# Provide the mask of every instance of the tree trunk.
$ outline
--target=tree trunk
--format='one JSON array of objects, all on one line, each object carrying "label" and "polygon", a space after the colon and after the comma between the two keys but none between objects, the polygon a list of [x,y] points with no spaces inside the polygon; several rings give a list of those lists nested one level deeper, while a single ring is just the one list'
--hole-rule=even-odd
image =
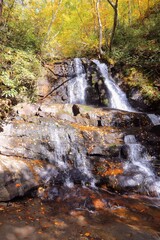
[{"label": "tree trunk", "polygon": [[63,0],[59,0],[59,2],[56,10],[55,13],[52,11],[52,17],[49,25],[48,28],[46,35],[43,41],[42,46],[44,46],[47,41],[47,39],[51,31],[52,26],[56,18],[58,12],[61,4]]},{"label": "tree trunk", "polygon": [[150,6],[150,0],[148,0],[147,5],[147,9],[149,12]]},{"label": "tree trunk", "polygon": [[3,0],[0,0],[0,22],[2,20],[2,16],[3,4]]},{"label": "tree trunk", "polygon": [[12,13],[12,11],[13,10],[16,0],[13,0],[11,4],[10,2],[10,6],[8,6],[8,14],[5,20],[5,22],[4,26],[8,26],[7,25],[9,21]]},{"label": "tree trunk", "polygon": [[103,39],[102,30],[102,26],[100,14],[99,9],[99,4],[100,0],[97,0],[96,3],[96,10],[98,19],[99,31],[99,51],[100,57],[103,53],[102,48],[102,37]]},{"label": "tree trunk", "polygon": [[107,0],[108,2],[112,7],[114,11],[114,18],[112,30],[109,44],[109,51],[111,54],[113,42],[116,29],[118,17],[118,0],[116,0],[115,5],[112,1],[111,3],[111,0]]},{"label": "tree trunk", "polygon": [[131,25],[132,19],[131,15],[132,13],[131,4],[131,0],[128,0],[128,17],[129,27]]},{"label": "tree trunk", "polygon": [[138,7],[141,20],[142,18],[142,14],[141,10],[140,1],[138,0]]}]

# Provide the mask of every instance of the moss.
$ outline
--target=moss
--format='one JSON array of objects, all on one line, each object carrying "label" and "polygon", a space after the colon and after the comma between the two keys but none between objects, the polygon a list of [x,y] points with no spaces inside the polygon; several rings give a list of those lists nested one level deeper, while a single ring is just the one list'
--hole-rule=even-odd
[{"label": "moss", "polygon": [[103,105],[108,106],[109,102],[108,99],[103,99],[102,102]]},{"label": "moss", "polygon": [[12,106],[11,105],[11,101],[10,100],[0,99],[0,120],[1,120],[7,117],[9,112],[11,111]]},{"label": "moss", "polygon": [[133,88],[134,87],[138,88],[143,97],[147,100],[151,102],[153,102],[160,101],[160,93],[159,88],[154,85],[155,83],[152,81],[151,81],[145,76],[140,72],[134,68],[131,68],[127,71],[130,71],[130,75],[124,78],[124,80],[129,86],[129,87]]}]

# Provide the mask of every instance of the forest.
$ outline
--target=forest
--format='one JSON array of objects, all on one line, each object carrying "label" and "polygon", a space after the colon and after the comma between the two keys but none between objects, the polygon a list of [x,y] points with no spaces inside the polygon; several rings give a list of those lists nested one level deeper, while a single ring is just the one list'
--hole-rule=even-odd
[{"label": "forest", "polygon": [[7,240],[120,240],[128,239],[137,240],[160,240],[160,61],[160,4],[159,0],[0,0],[0,239]]},{"label": "forest", "polygon": [[158,0],[65,0],[0,0],[0,93],[1,99],[8,98],[14,101],[20,101],[24,98],[35,102],[36,96],[34,86],[38,75],[40,75],[42,64],[57,61],[60,59],[72,58],[76,57],[99,58],[114,66],[119,75],[130,88],[135,87],[139,88],[147,102],[156,102],[160,100],[160,95],[159,90],[160,86],[159,77],[159,50],[160,32],[159,27],[160,19],[159,15],[160,5]]}]

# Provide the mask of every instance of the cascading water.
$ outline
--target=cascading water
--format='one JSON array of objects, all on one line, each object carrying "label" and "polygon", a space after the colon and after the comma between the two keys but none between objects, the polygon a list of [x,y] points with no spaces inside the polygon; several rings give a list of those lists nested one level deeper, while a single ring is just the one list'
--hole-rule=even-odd
[{"label": "cascading water", "polygon": [[[129,135],[125,137],[124,141],[128,149],[128,161],[124,165],[124,176],[121,176],[120,179],[121,185],[125,187],[138,187],[141,192],[145,192],[149,194],[154,194],[160,196],[160,180],[155,174],[152,168],[151,161],[150,163],[151,157],[147,153],[144,146],[137,142],[133,135]],[[136,112],[130,105],[125,94],[116,84],[113,79],[108,77],[108,69],[105,63],[101,63],[97,60],[92,60],[97,66],[104,79],[107,88],[109,93],[110,101],[110,107],[113,108],[127,111],[132,112]],[[160,118],[154,114],[147,114],[152,123],[156,125],[160,124]]]},{"label": "cascading water", "polygon": [[158,116],[154,114],[147,114],[147,115],[153,124],[154,125],[159,125],[160,123],[160,116]]},{"label": "cascading water", "polygon": [[129,135],[125,136],[124,141],[125,142],[128,154],[128,159],[124,164],[124,175],[120,177],[120,181],[122,186],[125,187],[138,187],[138,190],[143,193],[158,195],[159,197],[160,193],[160,178],[156,177],[151,164],[152,157],[148,154],[144,146],[137,142],[135,136],[133,135]]},{"label": "cascading water", "polygon": [[[53,125],[53,123],[49,123],[44,130],[50,132],[49,136],[50,140],[49,142],[50,148],[46,149],[45,145],[40,147],[42,154],[45,152],[45,156],[54,167],[55,168],[48,169],[41,173],[41,175],[45,182],[53,181],[54,182],[59,174],[61,175],[62,181],[64,185],[70,188],[74,186],[75,179],[80,179],[78,180],[84,187],[86,183],[90,183],[91,186],[94,187],[96,181],[93,176],[91,170],[90,161],[86,157],[86,153],[84,148],[81,144],[77,142],[76,136],[71,132],[67,131],[61,127],[60,129],[58,125]],[[74,164],[69,163],[74,161]]]},{"label": "cascading water", "polygon": [[108,73],[108,69],[105,63],[100,63],[99,60],[93,60],[93,61],[97,66],[100,72],[105,80],[105,83],[109,92],[110,100],[110,107],[113,108],[122,110],[127,111],[131,111],[131,112],[135,111],[130,105],[127,99],[126,95],[116,84],[112,78],[109,78]]},{"label": "cascading water", "polygon": [[81,59],[77,58],[75,58],[74,61],[74,65],[76,77],[71,80],[69,84],[69,87],[68,92],[69,90],[70,103],[74,103],[85,104],[85,91],[87,86],[86,77],[85,69],[84,68]]}]

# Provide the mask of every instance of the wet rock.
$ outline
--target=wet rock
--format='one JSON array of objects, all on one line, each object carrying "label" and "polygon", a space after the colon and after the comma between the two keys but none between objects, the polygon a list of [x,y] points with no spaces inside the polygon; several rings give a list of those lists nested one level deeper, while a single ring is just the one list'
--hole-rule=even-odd
[{"label": "wet rock", "polygon": [[37,186],[38,186],[38,178],[36,178],[35,173],[31,168],[31,164],[30,163],[26,163],[23,159],[19,160],[18,158],[14,157],[9,157],[0,155],[0,201],[7,201],[17,196],[22,196],[31,189]]},{"label": "wet rock", "polygon": [[[38,96],[43,97],[47,97],[45,101],[49,103],[66,103],[70,102],[70,95],[69,91],[70,83],[74,81],[75,77],[77,77],[76,72],[76,68],[74,60],[68,58],[68,60],[56,62],[56,63],[44,66],[43,72],[41,77],[39,78],[37,82]],[[97,69],[96,65],[91,61],[86,59],[82,59],[82,65],[86,74],[87,87],[85,92],[86,104],[106,106],[108,105],[108,95],[106,87],[104,83],[104,80]]]},{"label": "wet rock", "polygon": [[[72,117],[72,105],[51,105],[50,107],[47,105],[31,105],[21,104],[15,108],[15,119],[12,117],[7,123],[3,125],[3,131],[0,136],[0,154],[8,156],[12,156],[12,163],[17,164],[15,159],[20,158],[22,162],[22,165],[24,160],[27,171],[29,171],[26,165],[26,162],[35,161],[35,168],[37,164],[36,159],[46,165],[46,162],[52,165],[52,168],[44,168],[36,170],[36,172],[40,178],[35,184],[35,179],[31,172],[22,174],[22,180],[25,175],[31,180],[30,184],[23,183],[24,186],[20,192],[20,188],[12,188],[12,183],[7,189],[4,187],[8,182],[2,182],[2,192],[3,199],[10,199],[16,196],[22,195],[31,188],[40,184],[40,180],[44,184],[67,184],[65,179],[68,179],[75,184],[86,183],[90,183],[94,177],[92,174],[92,169],[94,169],[94,164],[101,159],[101,155],[108,156],[114,155],[114,154],[110,147],[113,143],[120,144],[122,137],[118,132],[105,128],[100,128],[97,123],[96,116],[96,109],[92,108],[89,111],[80,107],[80,114],[76,116]],[[61,113],[63,109],[63,114],[67,114],[70,118],[64,120]],[[10,181],[15,182],[12,174],[10,174]],[[16,113],[21,118],[16,120]],[[38,112],[42,113],[43,117],[39,116]],[[2,172],[2,179],[4,173],[4,169]],[[20,163],[19,167],[23,169]],[[101,113],[99,109],[97,113]]]},{"label": "wet rock", "polygon": [[128,146],[127,145],[123,145],[121,149],[121,156],[123,159],[127,159],[128,157]]},{"label": "wet rock", "polygon": [[72,108],[73,114],[74,116],[78,116],[76,115],[80,114],[80,110],[78,106],[79,105],[74,104]]},{"label": "wet rock", "polygon": [[157,126],[153,126],[150,131],[155,134],[155,135],[160,136],[160,125],[155,125]]},{"label": "wet rock", "polygon": [[[75,184],[90,185],[94,182],[98,184],[105,184],[113,190],[121,189],[118,176],[123,174],[123,161],[128,161],[129,157],[129,153],[127,148],[124,143],[124,135],[138,128],[140,138],[145,141],[147,139],[144,134],[143,128],[147,126],[150,127],[150,119],[144,114],[131,113],[115,110],[110,110],[106,108],[96,108],[89,106],[85,106],[76,104],[76,111],[73,115],[73,105],[67,104],[50,104],[45,102],[40,104],[20,104],[15,107],[11,118],[6,121],[2,126],[4,131],[0,133],[0,151],[1,155],[12,158],[12,163],[16,165],[19,158],[22,163],[22,170],[26,166],[26,171],[21,171],[16,179],[21,179],[22,188],[18,188],[14,187],[16,182],[14,172],[17,168],[13,168],[13,173],[7,173],[9,178],[2,177],[7,175],[3,167],[0,177],[6,180],[1,183],[1,196],[5,199],[9,200],[16,196],[23,195],[29,190],[34,187],[42,185],[47,186],[54,186],[58,185],[71,186]],[[25,178],[28,174],[29,178],[28,184]],[[38,181],[34,174],[34,173],[38,176]],[[38,167],[40,162],[42,166]]]},{"label": "wet rock", "polygon": [[73,167],[73,169],[69,171],[69,175],[75,184],[81,184],[84,179],[82,172],[75,168],[75,170]]}]

